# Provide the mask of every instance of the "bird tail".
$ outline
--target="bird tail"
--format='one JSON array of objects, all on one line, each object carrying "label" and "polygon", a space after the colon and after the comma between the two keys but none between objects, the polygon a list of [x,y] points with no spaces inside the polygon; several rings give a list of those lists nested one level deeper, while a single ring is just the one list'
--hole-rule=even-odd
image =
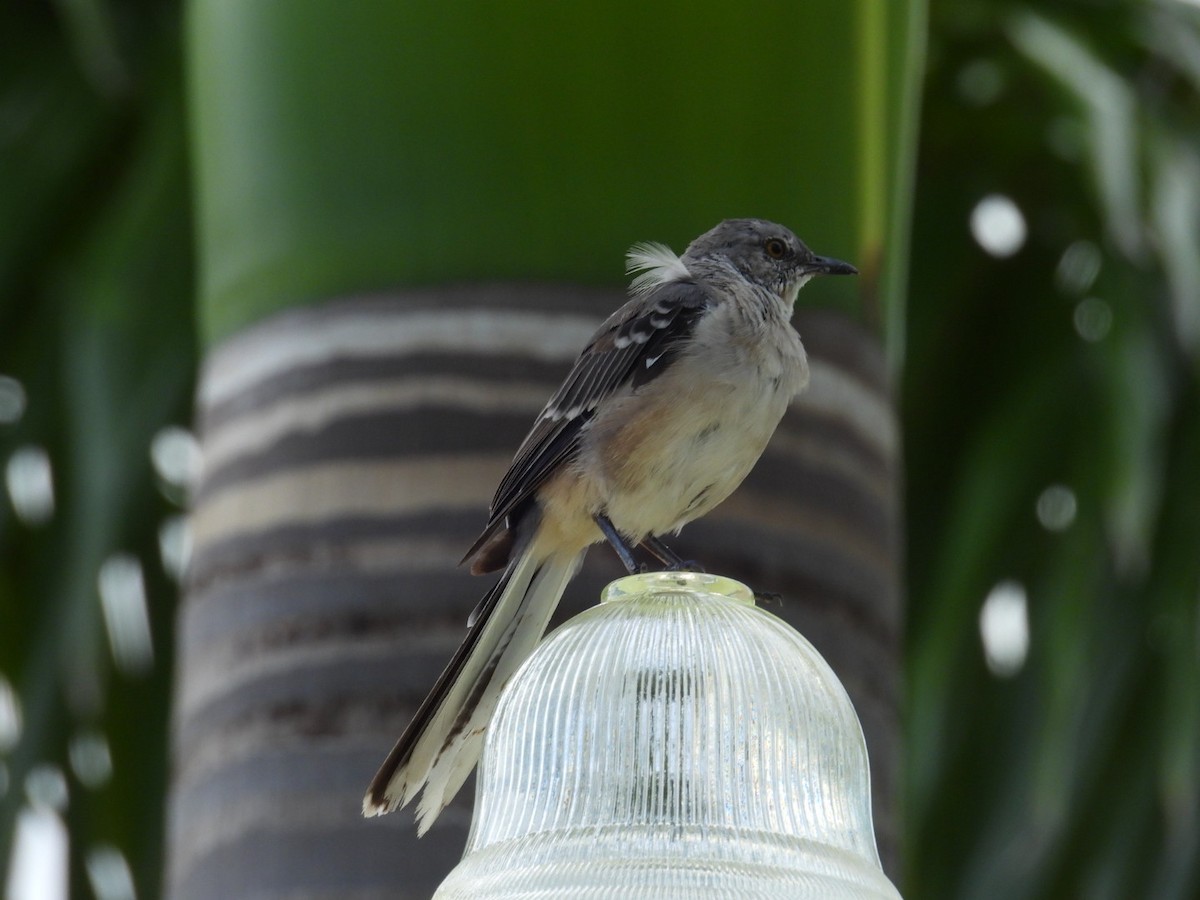
[{"label": "bird tail", "polygon": [[418,835],[423,835],[460,788],[480,757],[484,732],[504,686],[539,642],[566,586],[579,567],[584,553],[551,552],[541,545],[536,531],[524,551],[514,556],[498,582],[486,594],[473,615],[466,637],[374,778],[363,800],[364,816],[381,815],[408,804],[421,792],[417,809]]}]

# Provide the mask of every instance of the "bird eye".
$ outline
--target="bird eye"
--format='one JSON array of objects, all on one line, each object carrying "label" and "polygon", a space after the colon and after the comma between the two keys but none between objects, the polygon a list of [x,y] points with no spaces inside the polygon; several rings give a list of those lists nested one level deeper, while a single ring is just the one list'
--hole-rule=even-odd
[{"label": "bird eye", "polygon": [[764,248],[768,256],[776,260],[784,258],[787,254],[787,245],[783,240],[776,238],[770,238],[764,243]]}]

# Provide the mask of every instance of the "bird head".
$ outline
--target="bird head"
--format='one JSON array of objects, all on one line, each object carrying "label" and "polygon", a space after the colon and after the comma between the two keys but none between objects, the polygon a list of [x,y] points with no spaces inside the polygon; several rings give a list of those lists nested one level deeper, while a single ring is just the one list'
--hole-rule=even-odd
[{"label": "bird head", "polygon": [[682,257],[683,264],[691,271],[702,269],[723,271],[759,287],[764,287],[776,293],[788,303],[793,303],[800,287],[816,275],[844,275],[857,274],[857,269],[849,263],[814,253],[786,227],[762,219],[727,219],[693,241]]}]

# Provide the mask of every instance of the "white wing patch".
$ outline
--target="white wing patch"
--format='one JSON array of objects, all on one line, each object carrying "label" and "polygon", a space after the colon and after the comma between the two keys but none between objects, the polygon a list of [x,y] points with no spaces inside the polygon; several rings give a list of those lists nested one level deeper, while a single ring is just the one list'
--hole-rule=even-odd
[{"label": "white wing patch", "polygon": [[661,285],[690,277],[690,273],[680,258],[668,246],[655,242],[646,242],[633,245],[627,253],[627,274],[636,275],[631,284],[631,293],[635,296],[640,296]]}]

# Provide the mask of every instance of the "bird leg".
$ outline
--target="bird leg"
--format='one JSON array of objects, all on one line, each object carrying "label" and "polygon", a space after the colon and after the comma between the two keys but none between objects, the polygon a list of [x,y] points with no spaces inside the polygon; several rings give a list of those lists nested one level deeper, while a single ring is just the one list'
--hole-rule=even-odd
[{"label": "bird leg", "polygon": [[[687,571],[703,573],[705,571],[695,560],[684,560],[661,540],[653,536],[649,536],[639,545],[668,567],[668,571]],[[774,605],[783,606],[783,597],[780,593],[774,592],[753,591],[754,600],[760,605]]]},{"label": "bird leg", "polygon": [[694,560],[685,560],[658,538],[652,535],[646,537],[640,545],[672,571],[704,572],[705,570]]},{"label": "bird leg", "polygon": [[[630,574],[639,574],[646,571],[646,566],[638,563],[629,544],[606,516],[602,514],[596,514],[593,518],[622,563]],[[647,536],[639,545],[664,565],[667,571],[679,571],[702,572],[705,570],[696,561],[683,559],[656,536]]]},{"label": "bird leg", "polygon": [[630,547],[609,519],[605,515],[597,513],[592,517],[625,567],[630,574],[641,574],[645,568],[637,562]]}]

